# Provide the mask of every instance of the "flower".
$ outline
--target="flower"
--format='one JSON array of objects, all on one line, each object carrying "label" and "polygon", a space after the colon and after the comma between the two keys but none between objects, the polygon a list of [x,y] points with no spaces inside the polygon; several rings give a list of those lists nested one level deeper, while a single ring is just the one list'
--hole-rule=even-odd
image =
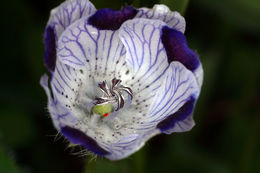
[{"label": "flower", "polygon": [[185,19],[177,12],[171,12],[166,5],[155,5],[152,9],[144,8],[136,9],[130,6],[125,7],[118,11],[107,9],[96,10],[93,4],[87,0],[67,0],[51,11],[50,18],[46,27],[44,38],[45,48],[44,61],[50,75],[50,80],[46,74],[42,76],[40,83],[48,95],[48,109],[56,129],[72,143],[84,146],[89,151],[112,160],[117,160],[127,157],[142,147],[148,139],[158,134],[163,133],[169,134],[175,132],[182,132],[190,130],[194,125],[192,112],[196,101],[199,95],[203,77],[203,71],[197,54],[188,47],[184,34],[185,26]]}]

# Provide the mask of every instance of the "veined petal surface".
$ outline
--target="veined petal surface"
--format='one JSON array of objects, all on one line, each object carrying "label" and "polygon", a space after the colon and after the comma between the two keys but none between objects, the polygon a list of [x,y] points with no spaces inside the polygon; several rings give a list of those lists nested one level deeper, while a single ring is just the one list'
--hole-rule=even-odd
[{"label": "veined petal surface", "polygon": [[173,61],[177,61],[182,63],[185,67],[193,72],[197,80],[198,85],[201,87],[202,83],[203,75],[202,65],[201,65],[198,54],[196,52],[189,48],[186,38],[183,33],[175,29],[171,28],[165,25],[162,29],[162,41],[167,53],[169,63]]},{"label": "veined petal surface", "polygon": [[88,16],[93,14],[96,10],[93,4],[88,0],[66,0],[66,1],[62,3],[62,4],[55,8],[51,11],[51,15],[47,25],[47,27],[50,26],[54,28],[56,36],[56,38],[60,38],[59,37],[66,28],[77,20],[85,16]]},{"label": "veined petal surface", "polygon": [[149,129],[152,128],[167,117],[172,114],[178,111],[186,102],[190,100],[190,97],[197,98],[199,93],[200,89],[192,72],[185,68],[181,63],[177,62],[172,62],[166,72],[164,78],[160,87],[157,91],[156,95],[153,99],[153,102],[150,109],[149,113],[149,117],[145,120],[145,128]]},{"label": "veined petal surface", "polygon": [[62,126],[67,125],[74,126],[74,124],[76,124],[78,120],[73,115],[71,111],[67,108],[56,98],[52,98],[48,84],[48,80],[49,80],[48,76],[46,74],[42,76],[40,82],[41,85],[44,89],[47,95],[48,99],[48,109],[52,119],[55,127],[59,130],[60,130]]},{"label": "veined petal surface", "polygon": [[59,6],[53,9],[51,12],[50,18],[46,27],[44,37],[45,50],[44,55],[44,62],[51,74],[54,70],[56,62],[56,47],[57,41],[60,36],[65,29],[70,25],[76,21],[84,16],[88,16],[94,13],[96,10],[93,4],[87,0],[67,0],[64,2]]},{"label": "veined petal surface", "polygon": [[[119,12],[108,8],[96,11],[95,7],[87,0],[67,0],[58,7],[53,9],[45,33],[45,50],[44,61],[50,73],[50,80],[45,74],[41,79],[41,84],[45,90],[48,97],[48,108],[56,128],[72,143],[84,146],[87,150],[112,160],[117,160],[127,157],[138,150],[152,137],[161,133],[183,132],[189,130],[194,126],[193,115],[193,109],[200,91],[203,75],[203,71],[197,54],[188,47],[186,39],[183,34],[185,30],[185,19],[177,12],[171,12],[166,5],[156,5],[151,9],[146,8],[136,9],[130,6],[122,8]],[[104,105],[111,108],[108,112],[100,113],[95,111]],[[100,104],[98,99],[106,100]]]},{"label": "veined petal surface", "polygon": [[100,30],[88,24],[87,19],[81,19],[71,26],[64,32],[59,40],[57,56],[63,63],[68,65],[77,69],[81,69],[91,76],[88,77],[99,76],[108,76],[120,78],[124,78],[125,74],[127,71],[126,63],[124,57],[126,52],[123,44],[119,39],[118,35],[118,31],[104,30]]},{"label": "veined petal surface", "polygon": [[151,19],[160,20],[164,22],[170,27],[175,29],[183,33],[185,32],[185,27],[186,25],[184,17],[182,17],[179,13],[175,11],[173,12],[166,6],[162,4],[156,4],[152,9],[146,8],[142,8],[138,9],[138,14],[137,12],[136,18],[144,18]]},{"label": "veined petal surface", "polygon": [[161,84],[162,77],[167,69],[168,67],[167,55],[161,40],[161,28],[166,24],[163,22],[158,20],[140,19],[134,19],[126,22],[122,25],[119,32],[119,36],[121,40],[126,48],[127,52],[125,58],[128,65],[131,73],[133,77],[131,79],[127,84],[129,84],[133,90],[136,98],[134,101],[139,105],[138,107],[139,111],[144,112],[147,110],[151,103],[151,99],[154,95],[155,91],[158,89]]}]

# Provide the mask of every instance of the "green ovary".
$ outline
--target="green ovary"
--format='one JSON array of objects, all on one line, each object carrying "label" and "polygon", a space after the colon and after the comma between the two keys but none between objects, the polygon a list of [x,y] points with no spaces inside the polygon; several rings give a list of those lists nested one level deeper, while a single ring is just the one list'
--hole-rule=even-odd
[{"label": "green ovary", "polygon": [[107,104],[103,105],[96,105],[92,107],[92,112],[96,114],[102,115],[102,116],[107,113],[111,113],[112,111],[112,105],[110,104]]}]

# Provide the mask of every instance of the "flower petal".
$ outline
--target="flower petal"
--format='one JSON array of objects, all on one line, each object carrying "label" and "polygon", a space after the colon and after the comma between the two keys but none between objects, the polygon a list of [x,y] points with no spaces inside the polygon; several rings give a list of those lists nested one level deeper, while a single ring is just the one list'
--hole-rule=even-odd
[{"label": "flower petal", "polygon": [[203,74],[202,66],[201,65],[198,54],[196,53],[188,47],[186,39],[184,35],[180,32],[174,29],[164,26],[162,29],[162,39],[163,45],[164,45],[167,52],[168,59],[169,63],[173,61],[178,61],[185,65],[185,67],[192,71],[194,74],[196,78],[198,85],[201,87],[202,84]]},{"label": "flower petal", "polygon": [[62,3],[62,4],[55,8],[51,11],[51,15],[47,25],[48,26],[46,27],[51,26],[54,28],[56,36],[56,38],[60,38],[59,37],[65,29],[77,20],[85,16],[88,16],[93,14],[96,10],[93,4],[88,0],[66,0],[66,1]]},{"label": "flower petal", "polygon": [[99,146],[96,141],[88,136],[84,133],[77,129],[67,126],[61,128],[61,133],[66,137],[74,144],[78,144],[83,146],[90,151],[98,155],[103,156],[104,156],[109,154],[109,152]]},{"label": "flower petal", "polygon": [[113,160],[118,160],[126,157],[133,153],[139,149],[144,145],[144,142],[141,140],[139,140],[139,134],[130,134],[121,138],[117,141],[116,142],[109,145],[104,145],[104,149],[105,147],[111,154],[106,156],[108,159]]},{"label": "flower petal", "polygon": [[181,32],[184,33],[185,29],[185,24],[186,26],[185,19],[177,12],[171,12],[170,9],[166,6],[162,4],[158,5],[157,3],[152,9],[146,8],[142,8],[138,9],[138,14],[137,12],[136,18],[142,18],[153,19],[157,19],[162,21],[166,23],[168,26]]},{"label": "flower petal", "polygon": [[55,68],[56,62],[56,48],[55,33],[54,28],[50,26],[48,26],[45,31],[44,38],[45,49],[44,56],[44,62],[47,68],[50,72],[53,72]]},{"label": "flower petal", "polygon": [[41,85],[44,89],[48,97],[48,109],[52,119],[55,127],[59,130],[61,126],[68,125],[72,125],[76,124],[78,120],[73,116],[70,110],[61,104],[55,97],[53,98],[52,98],[50,90],[48,86],[48,77],[46,74],[42,76],[40,82]]},{"label": "flower petal", "polygon": [[164,45],[167,52],[169,62],[174,61],[178,61],[185,65],[185,67],[192,71],[195,71],[200,64],[199,58],[197,54],[192,50],[188,47],[186,39],[184,35],[180,32],[174,29],[169,28],[169,27],[166,26],[162,28],[162,41]]},{"label": "flower petal", "polygon": [[192,95],[185,104],[176,112],[169,116],[159,123],[158,122],[157,128],[159,128],[162,132],[170,134],[170,133],[177,132],[189,131],[195,124],[193,119],[192,116],[193,109],[195,105],[196,97],[195,99]]},{"label": "flower petal", "polygon": [[158,89],[161,84],[162,77],[166,70],[168,66],[167,55],[161,40],[161,28],[166,24],[163,22],[158,20],[140,19],[134,19],[126,22],[122,25],[119,32],[119,36],[121,40],[125,46],[127,51],[125,59],[132,75],[132,80],[127,83],[129,84],[134,92],[135,99],[133,103],[139,105],[140,103],[140,108],[145,106],[144,104],[150,105],[148,100],[152,98],[155,90]]},{"label": "flower petal", "polygon": [[51,11],[51,15],[46,28],[45,31],[44,38],[45,48],[44,57],[44,61],[49,71],[52,72],[54,71],[56,59],[56,43],[59,37],[66,28],[77,20],[84,16],[88,16],[94,13],[95,12],[95,8],[92,3],[87,0],[67,0],[59,6],[54,9]]},{"label": "flower petal", "polygon": [[57,61],[56,67],[51,80],[51,85],[54,99],[58,101],[69,109],[72,109],[72,102],[76,102],[75,100],[77,96],[77,92],[79,88],[82,84],[82,81],[84,77],[82,73],[78,70],[72,68],[64,64],[59,61]]},{"label": "flower petal", "polygon": [[[185,113],[181,114],[176,113],[185,103],[190,102],[191,98],[197,99],[200,89],[192,72],[185,68],[181,63],[177,62],[172,62],[169,67],[165,74],[165,77],[160,88],[157,91],[156,95],[153,99],[153,102],[150,111],[149,115],[143,125],[143,129],[150,129],[155,127],[156,125],[164,120],[167,122],[166,118],[173,114],[175,116],[180,114],[180,117],[176,117],[176,119],[172,118],[171,117],[172,121],[183,120],[192,112],[188,111],[188,110],[192,110],[193,106],[193,102],[188,106],[184,106],[184,108],[188,108],[187,113],[186,111],[181,111]],[[170,129],[170,124],[169,126],[161,126],[161,130],[166,130]]]},{"label": "flower petal", "polygon": [[88,77],[99,76],[111,76],[110,81],[113,77],[122,78],[125,73],[127,69],[124,57],[126,52],[124,46],[121,42],[118,37],[118,31],[104,30],[100,30],[88,24],[86,19],[81,19],[71,26],[64,32],[59,40],[57,56],[63,63],[68,65],[77,69],[81,69],[85,70],[90,76]]},{"label": "flower petal", "polygon": [[98,10],[98,11],[88,19],[88,23],[93,26],[101,30],[115,30],[119,29],[122,23],[129,19],[131,19],[135,17],[137,13],[137,11],[134,7],[130,6],[128,6],[123,8],[119,11],[117,11],[112,9],[106,8]]}]

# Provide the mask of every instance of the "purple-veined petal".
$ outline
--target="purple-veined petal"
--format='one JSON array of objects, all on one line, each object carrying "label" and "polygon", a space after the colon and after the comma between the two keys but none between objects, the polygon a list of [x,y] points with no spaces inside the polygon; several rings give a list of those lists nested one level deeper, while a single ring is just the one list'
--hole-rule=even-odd
[{"label": "purple-veined petal", "polygon": [[174,29],[167,27],[169,26],[164,26],[162,29],[162,41],[167,53],[169,63],[173,61],[177,61],[181,62],[184,66],[193,72],[197,80],[199,86],[201,87],[202,84],[203,74],[202,66],[201,65],[198,54],[188,47],[188,45],[185,36],[181,32]]},{"label": "purple-veined petal", "polygon": [[162,28],[162,41],[164,45],[167,52],[168,57],[168,61],[170,62],[174,61],[178,61],[182,63],[187,68],[192,71],[195,71],[200,64],[199,58],[197,54],[192,50],[188,47],[187,42],[185,37],[182,32],[170,28],[166,26]]},{"label": "purple-veined petal", "polygon": [[151,9],[147,8],[142,8],[138,9],[138,14],[137,12],[136,18],[140,18],[155,19],[160,20],[164,22],[170,27],[175,29],[183,33],[185,32],[185,24],[186,26],[185,19],[177,12],[173,12],[166,6],[162,4],[158,5],[153,5],[155,6]]},{"label": "purple-veined petal", "polygon": [[192,115],[193,109],[195,105],[196,98],[192,96],[191,96],[185,104],[177,111],[171,115],[170,115],[162,121],[161,122],[157,124],[157,128],[159,128],[162,132],[170,134],[171,133],[176,132],[180,132],[189,131],[195,124]]},{"label": "purple-veined petal", "polygon": [[[196,62],[195,60],[186,56],[190,52],[184,36],[172,32],[171,27],[175,31],[183,33],[185,29],[185,19],[176,12],[171,12],[165,5],[155,5],[152,10],[144,8],[136,10],[132,7],[126,7],[119,11],[108,9],[102,9],[94,13],[95,7],[87,0],[70,0],[53,10],[45,34],[45,44],[47,44],[45,52],[45,62],[51,74],[51,80],[50,85],[52,92],[51,94],[48,87],[48,78],[43,76],[41,82],[49,98],[48,108],[56,128],[74,144],[80,144],[92,152],[112,160],[118,160],[128,156],[141,148],[149,138],[162,132],[167,133],[186,131],[192,128],[194,124],[192,116],[192,110],[200,90],[203,74],[202,68],[200,64],[194,68],[190,64]],[[92,112],[91,107],[98,93],[98,83],[104,81],[111,81],[114,77],[121,80],[123,85],[133,90],[133,99],[127,100],[129,104],[118,111],[113,118],[107,119],[98,114]],[[175,46],[181,43],[181,52]],[[127,92],[122,97],[127,98]],[[187,63],[186,59],[193,60]],[[166,30],[169,25],[170,31]]]},{"label": "purple-veined petal", "polygon": [[124,46],[118,37],[118,31],[104,30],[100,30],[88,24],[86,19],[81,19],[71,26],[64,32],[59,40],[57,56],[63,63],[68,65],[77,69],[85,69],[90,76],[88,77],[99,76],[111,76],[110,80],[114,77],[122,79],[127,71],[126,63],[124,57],[126,52]]},{"label": "purple-veined petal", "polygon": [[[195,77],[192,72],[188,70],[185,66],[178,62],[172,62],[166,72],[161,87],[157,91],[156,95],[153,99],[153,102],[150,108],[149,117],[147,117],[143,126],[144,129],[149,129],[153,128],[159,123],[166,119],[169,116],[177,112],[187,102],[192,98],[197,98],[200,91],[200,88],[197,83]],[[188,115],[184,114],[181,118],[185,119],[189,114]],[[169,130],[167,129],[162,129],[163,130]],[[178,118],[177,116],[176,122]]]},{"label": "purple-veined petal", "polygon": [[78,91],[82,84],[82,81],[84,77],[82,73],[81,74],[79,69],[75,69],[67,65],[62,63],[58,60],[57,59],[56,67],[51,80],[51,84],[54,100],[56,100],[62,104],[66,107],[71,110],[74,106],[70,103],[76,102]]},{"label": "purple-veined petal", "polygon": [[83,146],[90,151],[98,155],[103,156],[108,155],[109,153],[109,152],[99,146],[97,142],[93,139],[91,138],[81,131],[77,129],[67,126],[61,128],[61,133],[66,137],[74,144],[78,144]]},{"label": "purple-veined petal", "polygon": [[134,19],[126,22],[122,25],[119,32],[119,36],[121,40],[125,46],[127,51],[125,59],[130,69],[130,72],[133,76],[131,81],[128,81],[128,84],[132,89],[134,93],[134,104],[137,104],[137,110],[141,113],[145,113],[151,103],[151,100],[154,96],[155,91],[160,87],[163,75],[168,67],[168,62],[166,52],[162,43],[161,38],[161,28],[166,24],[163,22],[158,20],[140,19]]},{"label": "purple-veined petal", "polygon": [[55,32],[53,27],[49,26],[48,26],[45,31],[44,38],[45,49],[44,56],[44,62],[47,68],[50,72],[53,72],[55,68],[56,62],[56,47]]},{"label": "purple-veined petal", "polygon": [[47,95],[48,99],[48,109],[51,117],[53,121],[55,127],[59,130],[61,126],[68,125],[72,125],[76,124],[78,120],[74,117],[69,109],[64,106],[63,105],[61,102],[54,97],[55,98],[52,98],[48,84],[48,77],[45,73],[41,78],[40,83],[41,85],[44,89]]},{"label": "purple-veined petal", "polygon": [[56,47],[57,41],[59,37],[66,28],[77,20],[83,17],[84,16],[88,16],[94,13],[96,10],[92,3],[87,0],[68,0],[64,2],[59,6],[55,8],[51,11],[51,15],[46,28],[45,30],[44,39],[45,48],[44,57],[44,62],[50,72],[53,72],[55,67],[56,57]]},{"label": "purple-veined petal", "polygon": [[130,6],[128,6],[123,8],[119,11],[107,8],[101,9],[99,10],[88,19],[88,23],[93,26],[101,30],[115,30],[119,29],[123,22],[124,22],[135,17],[137,13],[137,11],[134,7]]},{"label": "purple-veined petal", "polygon": [[83,146],[90,151],[98,155],[102,155],[103,156],[109,154],[105,149],[101,148],[95,140],[88,136],[86,132],[88,127],[85,126],[83,121],[84,121],[80,115],[82,115],[78,108],[77,108],[72,105],[77,104],[77,101],[73,100],[73,98],[76,96],[71,92],[79,89],[77,88],[70,90],[73,86],[78,87],[81,85],[74,85],[78,82],[73,80],[77,80],[81,79],[76,75],[81,73],[75,71],[77,70],[58,61],[56,67],[55,71],[54,71],[51,83],[53,97],[52,99],[48,84],[48,76],[46,75],[42,76],[40,83],[45,90],[48,97],[48,109],[54,124],[58,131],[59,131],[74,144],[78,144]]},{"label": "purple-veined petal", "polygon": [[65,29],[77,20],[83,17],[85,17],[93,14],[96,10],[93,4],[88,0],[67,0],[57,7],[53,9],[52,9],[49,21],[48,22],[47,27],[51,25],[54,29],[56,35],[56,39],[60,38],[59,37]]},{"label": "purple-veined petal", "polygon": [[103,147],[107,149],[111,154],[107,156],[108,159],[113,160],[118,160],[124,158],[128,156],[137,150],[144,145],[144,142],[141,140],[139,140],[139,134],[130,134],[128,135],[123,137],[117,141],[111,144],[103,144]]}]

